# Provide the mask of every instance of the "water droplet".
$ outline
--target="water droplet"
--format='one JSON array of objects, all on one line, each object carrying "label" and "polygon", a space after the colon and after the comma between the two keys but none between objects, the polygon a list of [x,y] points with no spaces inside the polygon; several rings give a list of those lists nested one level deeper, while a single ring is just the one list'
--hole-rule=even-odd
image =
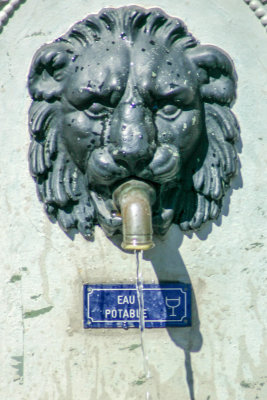
[{"label": "water droplet", "polygon": [[123,329],[128,330],[128,326],[126,322],[123,322]]}]

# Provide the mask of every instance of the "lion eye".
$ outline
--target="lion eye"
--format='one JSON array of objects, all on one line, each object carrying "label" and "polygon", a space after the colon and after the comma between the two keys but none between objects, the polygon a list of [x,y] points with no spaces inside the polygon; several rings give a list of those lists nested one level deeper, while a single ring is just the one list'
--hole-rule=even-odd
[{"label": "lion eye", "polygon": [[88,116],[98,118],[105,116],[108,114],[108,110],[107,107],[106,107],[101,104],[97,103],[93,103],[87,110],[84,110],[84,111]]},{"label": "lion eye", "polygon": [[174,105],[169,105],[171,104],[167,105],[166,105],[163,107],[158,111],[158,115],[162,116],[163,118],[172,119],[176,118],[180,113],[181,111],[181,109]]}]

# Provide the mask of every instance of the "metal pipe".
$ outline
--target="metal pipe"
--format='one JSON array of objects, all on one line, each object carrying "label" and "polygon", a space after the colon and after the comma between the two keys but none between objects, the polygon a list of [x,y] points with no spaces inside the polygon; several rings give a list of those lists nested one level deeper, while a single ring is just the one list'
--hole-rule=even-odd
[{"label": "metal pipe", "polygon": [[153,239],[152,218],[152,212],[151,207],[155,201],[156,195],[154,188],[150,185],[142,181],[135,180],[131,180],[124,183],[115,190],[113,194],[113,199],[116,206],[121,212],[123,228],[123,237],[122,248],[126,250],[147,250],[154,247]]}]

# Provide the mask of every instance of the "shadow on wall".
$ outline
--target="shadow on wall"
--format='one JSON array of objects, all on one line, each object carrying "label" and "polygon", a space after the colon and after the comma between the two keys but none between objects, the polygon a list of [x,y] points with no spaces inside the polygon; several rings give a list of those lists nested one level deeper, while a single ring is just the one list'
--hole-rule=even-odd
[{"label": "shadow on wall", "polygon": [[[185,357],[185,364],[187,383],[190,396],[190,400],[195,400],[194,389],[194,379],[191,361],[191,352],[197,352],[201,350],[203,341],[200,329],[200,323],[196,299],[191,281],[185,265],[178,250],[182,243],[184,234],[191,239],[194,233],[182,233],[177,225],[173,224],[164,238],[161,239],[155,236],[153,239],[155,243],[155,248],[144,252],[143,259],[151,262],[158,278],[158,282],[179,282],[191,284],[192,288],[192,326],[183,328],[179,327],[171,327],[167,328],[170,337],[174,343],[184,351]],[[233,191],[243,187],[243,183],[241,173],[241,165],[238,159],[237,171],[236,175],[231,182],[231,187],[226,193],[224,197],[222,211],[217,220],[213,221],[209,221],[203,226],[201,230],[195,233],[200,240],[206,240],[208,236],[212,231],[213,222],[218,226],[221,225],[223,216],[228,216],[231,196]],[[110,238],[114,245],[121,249],[121,244],[122,238],[120,234]],[[242,144],[240,140],[237,145],[237,152],[241,154],[242,148]]]},{"label": "shadow on wall", "polygon": [[[184,263],[179,253],[178,249],[181,244],[183,239],[183,235],[177,226],[173,225],[172,226],[164,240],[162,240],[155,238],[156,247],[144,253],[144,259],[151,262],[157,275],[159,282],[181,282],[191,284],[190,278],[187,271]],[[187,382],[191,400],[195,400],[194,391],[194,381],[191,362],[191,352],[197,352],[201,349],[203,340],[200,331],[200,321],[199,321],[197,305],[193,287],[192,288],[192,326],[183,328],[179,327],[173,327],[167,328],[170,337],[175,344],[184,350],[185,356],[185,363]]]}]

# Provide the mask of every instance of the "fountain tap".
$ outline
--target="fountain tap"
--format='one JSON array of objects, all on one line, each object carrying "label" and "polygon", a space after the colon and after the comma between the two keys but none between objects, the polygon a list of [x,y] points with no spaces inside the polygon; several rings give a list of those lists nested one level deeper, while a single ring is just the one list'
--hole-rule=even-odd
[{"label": "fountain tap", "polygon": [[134,180],[130,180],[120,185],[113,193],[113,200],[117,208],[121,211],[123,228],[123,237],[122,248],[126,250],[147,250],[154,247],[153,239],[152,218],[152,212],[151,207],[154,203],[156,199],[156,193],[154,188],[149,184],[142,181]]}]

